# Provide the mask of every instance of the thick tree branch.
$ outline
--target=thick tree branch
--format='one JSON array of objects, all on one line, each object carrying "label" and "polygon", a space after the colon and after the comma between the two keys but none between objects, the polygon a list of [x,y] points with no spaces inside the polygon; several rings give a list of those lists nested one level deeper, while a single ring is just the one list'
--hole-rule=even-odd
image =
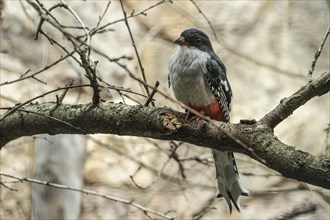
[{"label": "thick tree branch", "polygon": [[[186,120],[183,114],[168,108],[162,108],[142,106],[130,106],[123,104],[109,104],[101,103],[97,105],[87,104],[71,105],[47,102],[48,103],[30,103],[4,118],[0,124],[0,146],[3,146],[10,141],[23,136],[29,136],[42,133],[55,134],[65,133],[70,134],[87,134],[102,133],[146,137],[164,140],[173,140],[182,141],[204,147],[216,149],[223,151],[229,150],[243,153],[255,159],[261,158],[266,161],[265,165],[281,173],[283,176],[330,189],[330,160],[325,158],[319,158],[286,145],[276,138],[273,133],[272,128],[299,107],[313,97],[324,94],[329,91],[330,87],[329,83],[330,73],[326,73],[319,78],[307,84],[292,96],[284,100],[272,111],[259,121],[253,124],[228,124],[214,121],[210,123],[204,120],[190,122]],[[231,134],[254,151],[249,151],[241,146],[231,137],[224,135],[221,131]]]},{"label": "thick tree branch", "polygon": [[[287,146],[278,140],[268,128],[259,123],[253,125],[237,124],[227,124],[219,122],[210,124],[205,121],[196,122],[192,123],[186,122],[183,115],[168,108],[161,108],[138,106],[131,106],[120,104],[102,104],[96,107],[89,105],[58,105],[55,103],[43,103],[41,104],[30,104],[25,107],[25,111],[18,111],[4,119],[0,125],[0,143],[2,146],[9,141],[17,138],[23,136],[45,133],[53,134],[66,133],[78,133],[82,134],[99,133],[107,133],[121,135],[127,135],[140,136],[166,140],[174,140],[183,141],[201,146],[222,150],[231,150],[236,152],[240,152],[253,156],[242,148],[231,139],[219,133],[218,125],[223,130],[232,134],[248,146],[253,148],[255,153],[260,157],[266,160],[266,165],[288,177],[306,182],[326,188],[330,188],[329,184],[330,176],[330,161],[323,158],[318,158],[304,152],[295,150],[293,147]],[[38,114],[31,113],[38,112]]]}]

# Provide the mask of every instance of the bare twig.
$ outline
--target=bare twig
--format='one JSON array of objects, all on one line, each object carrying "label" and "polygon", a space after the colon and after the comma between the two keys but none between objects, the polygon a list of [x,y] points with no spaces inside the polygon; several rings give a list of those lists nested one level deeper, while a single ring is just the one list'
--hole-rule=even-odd
[{"label": "bare twig", "polygon": [[117,197],[100,193],[95,191],[78,188],[68,186],[49,182],[34,179],[18,177],[16,176],[3,173],[0,173],[0,176],[4,176],[10,178],[19,180],[21,182],[26,182],[43,185],[55,188],[66,190],[74,191],[89,195],[100,197],[107,199],[127,205],[131,206],[140,210],[146,215],[150,213],[163,218],[166,219],[174,219],[174,217],[169,216],[156,211],[150,209],[134,202],[131,200],[124,199]]},{"label": "bare twig", "polygon": [[18,79],[10,81],[6,81],[0,84],[0,86],[2,86],[12,84],[21,81],[31,78],[34,78],[35,80],[35,76],[43,72],[44,72],[52,67],[56,65],[62,61],[73,55],[73,54],[75,51],[72,52],[64,56],[61,56],[61,58],[51,64],[46,66],[42,69],[32,74],[26,75],[31,71],[29,70],[27,71],[23,74]]},{"label": "bare twig", "polygon": [[[164,3],[168,2],[172,3],[172,0],[162,0],[158,2],[141,11],[136,13],[132,13],[126,17],[126,19],[134,18],[134,17],[142,15],[146,16],[146,12]],[[106,28],[114,24],[125,21],[125,18],[123,18],[112,22],[110,22],[100,27],[94,31],[91,35],[98,33],[106,32],[107,31]]]},{"label": "bare twig", "polygon": [[35,100],[43,97],[47,95],[58,91],[70,89],[75,88],[88,87],[91,85],[89,84],[84,84],[80,85],[74,85],[63,87],[57,88],[37,96],[33,97],[33,98],[26,101],[22,103],[16,105],[4,114],[0,119],[0,121],[4,120],[7,117],[11,114],[12,114],[19,109],[25,105],[29,103],[30,103]]},{"label": "bare twig", "polygon": [[156,106],[155,105],[153,101],[153,98],[157,91],[158,86],[160,85],[159,81],[156,81],[155,85],[145,104],[145,106],[148,106],[150,103],[151,101],[152,105],[152,106]]},{"label": "bare twig", "polygon": [[136,182],[134,178],[137,173],[141,170],[142,166],[140,165],[136,171],[135,170],[134,174],[129,176],[133,184],[138,188],[142,190],[143,190],[147,189],[143,187],[136,183]]},{"label": "bare twig", "polygon": [[179,171],[181,176],[182,176],[183,180],[186,179],[185,170],[183,165],[176,152],[179,147],[183,144],[183,142],[177,143],[173,141],[170,142],[171,150],[170,152],[169,152],[167,161],[163,163],[163,165],[161,169],[159,170],[158,175],[159,176],[161,176],[165,168],[170,161],[172,159],[176,161],[179,167]]},{"label": "bare twig", "polygon": [[90,54],[89,53],[90,49],[89,49],[91,41],[90,38],[90,34],[89,36],[88,30],[85,25],[82,21],[80,17],[78,15],[65,1],[66,0],[60,0],[64,6],[64,8],[66,8],[75,18],[81,26],[85,33],[86,41],[86,43],[88,47],[87,52],[88,50],[88,58]]},{"label": "bare twig", "polygon": [[312,75],[314,71],[317,61],[320,56],[323,49],[323,47],[330,33],[330,23],[327,29],[326,33],[314,57],[314,59],[312,63],[311,68],[308,73],[308,77],[312,77]]},{"label": "bare twig", "polygon": [[198,163],[208,166],[211,164],[213,164],[213,161],[209,158],[211,157],[205,158],[203,158],[199,156],[192,156],[194,157],[184,158],[180,158],[180,161],[184,162],[187,161],[196,161]]},{"label": "bare twig", "polygon": [[17,193],[18,190],[10,187],[5,184],[1,181],[1,178],[0,181],[0,185],[5,186],[3,187],[7,188],[12,191],[16,191]]},{"label": "bare twig", "polygon": [[[60,25],[59,21],[50,13],[53,10],[59,7],[63,7],[63,5],[61,4],[56,4],[52,6],[52,7],[47,10],[42,3],[38,0],[35,1],[39,4],[37,4],[30,0],[27,0],[27,1],[34,9],[38,11],[40,16],[43,10],[46,14],[46,15],[51,17],[56,23],[56,24]],[[40,21],[37,28],[35,39],[36,40],[38,39],[40,30],[42,29],[42,26],[45,20],[44,16],[41,16],[40,17]]]},{"label": "bare twig", "polygon": [[[124,17],[125,24],[129,33],[130,38],[138,61],[139,66],[142,76],[144,82],[147,83],[147,80],[145,75],[144,68],[141,61],[139,53],[137,49],[136,44],[134,40],[134,38],[129,25],[126,12],[124,8],[122,0],[120,0],[120,2],[122,10]],[[148,96],[150,96],[149,88],[145,85],[143,85],[145,89]]]},{"label": "bare twig", "polygon": [[207,22],[212,31],[213,34],[216,40],[219,42],[219,39],[216,33],[215,29],[210,21],[204,12],[202,11],[198,5],[194,0],[190,0],[194,5],[198,11],[204,18]]},{"label": "bare twig", "polygon": [[183,179],[186,179],[185,169],[183,165],[181,160],[180,160],[178,155],[176,151],[177,151],[177,149],[184,143],[182,142],[181,142],[178,144],[173,141],[171,143],[173,146],[173,148],[171,153],[169,157],[169,158],[173,158],[177,163],[179,167],[179,171],[181,176],[182,176]]},{"label": "bare twig", "polygon": [[108,10],[111,3],[111,1],[109,0],[105,9],[103,13],[99,18],[98,22],[95,28],[92,29],[89,34],[91,36],[95,34],[99,27],[101,22],[103,19]]},{"label": "bare twig", "polygon": [[[56,102],[59,104],[61,104],[63,101],[69,89],[68,87],[67,89],[65,89],[61,95],[62,96],[57,96],[56,94]],[[65,87],[70,86],[74,85],[73,84],[74,80],[72,80],[66,85],[65,86]]]}]

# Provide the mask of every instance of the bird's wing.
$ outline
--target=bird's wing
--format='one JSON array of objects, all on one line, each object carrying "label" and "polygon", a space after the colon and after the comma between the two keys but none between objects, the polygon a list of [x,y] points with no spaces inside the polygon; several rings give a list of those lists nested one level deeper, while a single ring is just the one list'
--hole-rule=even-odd
[{"label": "bird's wing", "polygon": [[226,69],[224,65],[220,59],[216,54],[212,54],[211,57],[206,64],[207,71],[204,73],[204,77],[208,83],[213,94],[215,96],[219,103],[222,109],[223,113],[225,117],[225,122],[229,122],[230,117],[229,114],[231,110],[232,94],[231,88],[226,75]]}]

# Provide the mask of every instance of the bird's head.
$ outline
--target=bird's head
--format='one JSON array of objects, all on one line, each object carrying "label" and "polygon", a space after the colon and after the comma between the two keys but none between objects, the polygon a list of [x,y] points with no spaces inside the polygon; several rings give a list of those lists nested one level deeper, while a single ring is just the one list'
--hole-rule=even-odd
[{"label": "bird's head", "polygon": [[174,43],[181,46],[194,47],[200,50],[207,52],[213,52],[213,49],[210,41],[207,35],[203,32],[197,29],[192,28],[183,31],[180,36]]}]

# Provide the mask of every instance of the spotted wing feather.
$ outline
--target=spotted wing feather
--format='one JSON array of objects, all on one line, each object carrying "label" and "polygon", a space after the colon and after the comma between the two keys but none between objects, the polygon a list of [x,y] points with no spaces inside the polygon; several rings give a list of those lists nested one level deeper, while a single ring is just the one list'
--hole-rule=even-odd
[{"label": "spotted wing feather", "polygon": [[230,85],[227,79],[226,73],[226,69],[224,65],[218,57],[214,54],[206,64],[207,70],[204,75],[204,77],[209,85],[212,92],[218,101],[222,109],[223,113],[225,117],[225,122],[229,122],[230,118],[229,114],[231,110],[232,93]]}]

